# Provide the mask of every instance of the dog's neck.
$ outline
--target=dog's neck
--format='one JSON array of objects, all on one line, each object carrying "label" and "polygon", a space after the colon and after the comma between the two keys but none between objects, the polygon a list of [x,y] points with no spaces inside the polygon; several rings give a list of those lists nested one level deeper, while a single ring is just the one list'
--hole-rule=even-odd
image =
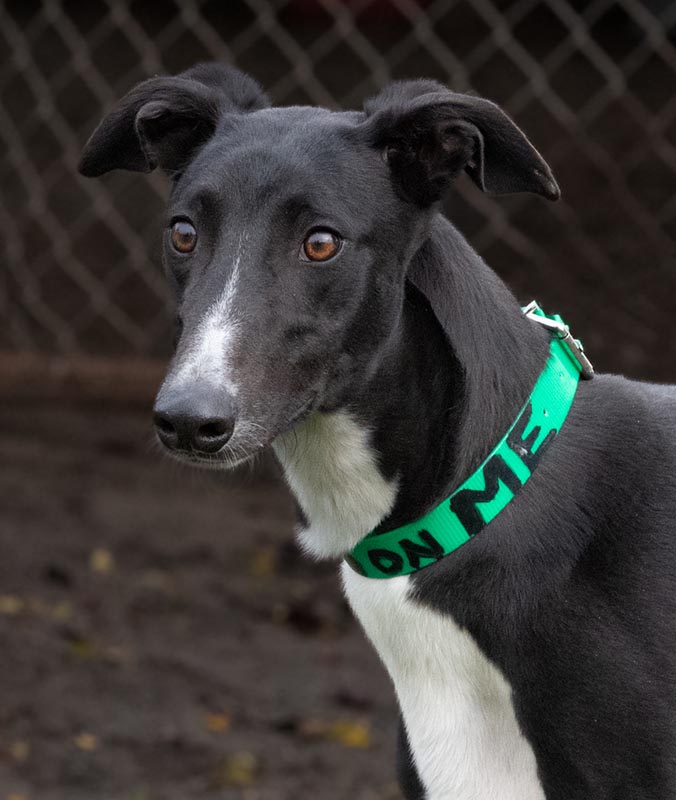
[{"label": "dog's neck", "polygon": [[516,300],[501,281],[441,215],[434,222],[430,236],[412,262],[401,323],[378,370],[361,395],[340,411],[315,415],[273,445],[306,520],[300,536],[305,549],[318,556],[341,556],[374,528],[389,529],[423,516],[478,466],[513,421],[528,395],[547,358],[547,335],[523,318]]}]

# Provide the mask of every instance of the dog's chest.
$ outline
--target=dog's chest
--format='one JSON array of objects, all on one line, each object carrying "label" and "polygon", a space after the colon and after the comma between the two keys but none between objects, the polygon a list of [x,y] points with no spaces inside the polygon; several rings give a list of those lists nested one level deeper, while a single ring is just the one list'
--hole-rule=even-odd
[{"label": "dog's chest", "polygon": [[392,677],[401,708],[416,766],[427,793],[427,800],[544,800],[544,795],[537,776],[535,757],[529,744],[519,729],[512,703],[510,686],[496,667],[485,657],[469,634],[458,627],[451,618],[417,604],[408,597],[409,578],[403,577],[381,580],[362,578],[344,564],[343,581],[348,600]]},{"label": "dog's chest", "polygon": [[[417,770],[427,791],[425,800],[545,800],[537,776],[534,755],[517,724],[508,683],[482,653],[469,634],[461,630],[452,619],[415,603],[408,597],[409,577],[381,580],[362,578],[345,565],[342,572],[345,590],[350,603],[392,677],[403,714]],[[308,519],[300,534],[303,546],[317,556],[343,555],[388,513],[396,497],[396,481],[386,481],[380,473],[375,452],[370,447],[368,432],[346,413],[316,415],[275,442],[275,449],[290,483]]]}]

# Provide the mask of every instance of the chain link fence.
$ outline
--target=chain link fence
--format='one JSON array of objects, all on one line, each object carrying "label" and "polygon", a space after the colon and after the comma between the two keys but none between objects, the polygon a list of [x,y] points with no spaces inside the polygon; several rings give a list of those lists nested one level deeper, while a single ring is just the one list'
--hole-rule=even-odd
[{"label": "chain link fence", "polygon": [[169,341],[167,303],[159,246],[166,181],[159,175],[112,174],[97,182],[79,178],[76,168],[82,144],[104,112],[135,83],[157,73],[175,73],[203,59],[223,59],[254,75],[277,103],[355,107],[392,79],[424,76],[438,79],[456,90],[477,92],[498,102],[519,122],[552,166],[564,195],[556,205],[529,196],[489,199],[463,179],[447,204],[449,216],[525,301],[535,295],[551,309],[565,312],[600,367],[665,381],[676,379],[676,338],[672,334],[676,300],[676,0],[312,0],[190,0],[171,2],[104,0],[8,0],[0,5],[0,220],[2,251],[0,278],[0,352],[129,358],[164,356]]}]

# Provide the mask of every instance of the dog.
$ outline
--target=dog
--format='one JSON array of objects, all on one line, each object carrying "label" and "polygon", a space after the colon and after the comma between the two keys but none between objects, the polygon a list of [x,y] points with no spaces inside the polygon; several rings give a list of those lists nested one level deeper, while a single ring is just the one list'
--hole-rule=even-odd
[{"label": "dog", "polygon": [[554,201],[560,191],[549,167],[516,124],[494,104],[423,79],[393,83],[355,112],[309,107],[274,107],[253,79],[224,64],[200,64],[176,77],[155,77],[138,85],[104,118],[84,148],[79,171],[90,177],[118,169],[147,172],[159,167],[173,179],[163,248],[167,273],[176,297],[178,341],[153,411],[157,435],[168,452],[181,460],[212,468],[230,468],[272,445],[300,508],[299,542],[312,557],[341,559],[346,596],[393,680],[402,715],[398,752],[398,775],[406,800],[673,800],[676,788],[676,389],[596,375],[565,324],[533,305],[523,312],[512,293],[440,212],[440,201],[462,172],[487,193],[532,192]]}]

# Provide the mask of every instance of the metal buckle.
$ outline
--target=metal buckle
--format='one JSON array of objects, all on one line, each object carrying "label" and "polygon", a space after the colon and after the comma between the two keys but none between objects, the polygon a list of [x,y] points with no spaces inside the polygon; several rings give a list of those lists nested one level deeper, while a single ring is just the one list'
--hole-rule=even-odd
[{"label": "metal buckle", "polygon": [[581,342],[573,337],[568,326],[563,322],[544,316],[540,316],[536,312],[541,310],[536,301],[531,301],[523,310],[524,315],[529,319],[543,326],[556,335],[567,347],[571,355],[580,366],[581,376],[584,379],[591,379],[594,375],[594,368],[590,361],[585,354]]}]

